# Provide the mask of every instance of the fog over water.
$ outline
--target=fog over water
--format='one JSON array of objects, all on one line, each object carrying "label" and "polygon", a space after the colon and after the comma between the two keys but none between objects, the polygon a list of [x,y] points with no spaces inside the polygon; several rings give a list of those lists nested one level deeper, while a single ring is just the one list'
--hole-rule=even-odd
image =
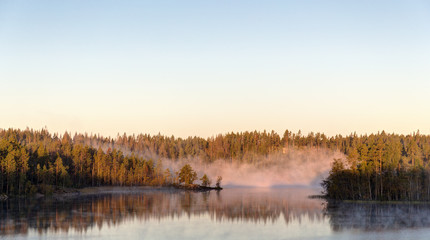
[{"label": "fog over water", "polygon": [[160,157],[156,154],[150,151],[140,152],[131,151],[130,149],[118,144],[111,145],[105,144],[100,144],[87,141],[84,143],[97,149],[100,147],[105,152],[112,147],[120,150],[126,155],[134,154],[142,157],[145,159],[152,159],[156,165],[158,160],[162,160],[162,168],[169,168],[172,174],[176,173],[185,164],[189,163],[197,173],[199,178],[205,174],[212,180],[212,184],[215,184],[217,176],[222,176],[222,185],[227,186],[260,187],[299,186],[306,186],[319,187],[322,180],[328,175],[333,159],[346,159],[345,154],[325,148],[308,147],[302,148],[289,147],[277,152],[266,155],[255,155],[246,160],[218,159],[212,162],[206,161],[197,157],[188,157],[174,160]]},{"label": "fog over water", "polygon": [[287,151],[263,156],[256,158],[254,162],[242,163],[233,162],[224,159],[215,161],[212,163],[205,163],[197,159],[184,159],[173,162],[167,159],[163,159],[164,166],[168,167],[174,171],[178,171],[183,164],[188,163],[195,169],[200,177],[205,173],[214,181],[218,175],[223,177],[222,185],[229,186],[266,187],[287,186],[320,186],[321,180],[328,176],[333,158],[345,158],[344,154],[326,149],[292,149]]}]

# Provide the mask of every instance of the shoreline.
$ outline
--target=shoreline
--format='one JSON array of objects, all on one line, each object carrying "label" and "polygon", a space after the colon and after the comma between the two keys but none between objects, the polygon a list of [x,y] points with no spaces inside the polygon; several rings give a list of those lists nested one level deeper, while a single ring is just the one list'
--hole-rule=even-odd
[{"label": "shoreline", "polygon": [[133,194],[152,193],[156,192],[173,193],[185,192],[189,191],[194,192],[205,192],[214,190],[219,191],[223,188],[212,187],[208,187],[197,185],[186,186],[180,185],[170,185],[168,186],[100,186],[94,187],[72,188],[62,188],[60,187],[50,194],[43,194],[39,192],[32,195],[22,195],[12,196],[4,194],[0,194],[0,201],[5,201],[9,199],[22,198],[39,199],[43,198],[60,200],[68,198],[80,197],[96,195],[111,194]]}]

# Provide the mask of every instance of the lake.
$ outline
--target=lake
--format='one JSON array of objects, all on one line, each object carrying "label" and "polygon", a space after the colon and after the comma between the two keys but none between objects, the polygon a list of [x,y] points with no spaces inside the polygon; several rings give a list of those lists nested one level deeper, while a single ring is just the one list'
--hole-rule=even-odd
[{"label": "lake", "polygon": [[113,192],[60,199],[17,199],[0,202],[0,238],[11,239],[49,239],[53,238],[74,239],[86,238],[97,239],[233,239],[409,239],[428,239],[430,235],[430,204],[400,204],[350,203],[328,203],[323,199],[308,198],[309,195],[319,194],[320,188],[291,188],[227,188],[219,192],[187,192],[170,189],[151,189],[129,193]]}]

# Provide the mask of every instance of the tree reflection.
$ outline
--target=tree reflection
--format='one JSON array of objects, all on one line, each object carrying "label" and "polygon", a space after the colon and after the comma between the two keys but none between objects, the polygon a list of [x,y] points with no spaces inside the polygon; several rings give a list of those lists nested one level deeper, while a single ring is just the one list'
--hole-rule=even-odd
[{"label": "tree reflection", "polygon": [[284,221],[287,225],[293,222],[312,221],[319,222],[325,219],[333,231],[383,231],[410,228],[430,228],[430,204],[392,204],[370,203],[326,202],[319,199],[309,199],[308,195],[314,194],[307,189],[265,189],[227,189],[220,192],[189,192],[160,190],[129,194],[115,193],[83,196],[62,200],[47,199],[33,200],[18,199],[0,202],[0,236],[12,236],[18,234],[26,235],[31,231],[35,231],[42,235],[48,232],[65,233],[71,231],[84,233],[89,230],[121,225],[131,221],[146,222],[195,217],[208,218],[215,222],[249,222],[259,224],[268,224],[278,221]]},{"label": "tree reflection", "polygon": [[219,192],[173,192],[159,191],[145,192],[138,194],[107,194],[83,196],[64,200],[11,200],[0,203],[1,210],[0,215],[0,235],[27,234],[29,230],[35,230],[42,234],[48,232],[67,232],[71,230],[83,232],[93,228],[101,229],[106,226],[115,226],[123,223],[128,220],[136,219],[140,221],[161,220],[165,218],[175,218],[208,215],[213,221],[246,221],[258,223],[264,223],[278,221],[282,216],[287,224],[295,220],[300,221],[304,216],[312,221],[323,219],[321,200],[308,199],[309,191],[296,189],[292,190],[271,190],[265,191],[245,189],[230,189]]},{"label": "tree reflection", "polygon": [[395,230],[409,228],[426,228],[430,227],[430,204],[422,203],[413,204],[401,203],[367,203],[329,202],[326,207],[324,212],[329,219],[330,224],[333,231],[355,230],[366,231],[372,231]]}]

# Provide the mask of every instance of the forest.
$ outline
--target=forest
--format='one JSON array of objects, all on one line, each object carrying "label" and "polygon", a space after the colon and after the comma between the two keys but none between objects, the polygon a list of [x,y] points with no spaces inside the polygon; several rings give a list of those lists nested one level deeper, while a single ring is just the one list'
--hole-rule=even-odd
[{"label": "forest", "polygon": [[[257,131],[221,134],[207,138],[196,137],[180,138],[170,136],[142,134],[136,135],[119,135],[115,138],[105,137],[93,134],[73,134],[66,132],[61,135],[56,133],[52,134],[46,129],[37,130],[27,129],[23,130],[15,129],[0,129],[0,192],[8,194],[30,194],[38,191],[42,192],[51,191],[53,186],[70,187],[102,186],[111,185],[119,186],[152,185],[163,185],[182,182],[190,178],[180,178],[180,172],[174,172],[163,164],[162,158],[173,161],[196,158],[202,162],[209,163],[220,160],[229,162],[255,164],[259,161],[266,161],[262,157],[273,153],[286,152],[292,149],[327,149],[344,153],[346,159],[336,159],[328,178],[322,183],[328,197],[336,199],[349,199],[378,200],[427,199],[430,195],[429,161],[430,157],[430,136],[422,135],[418,132],[408,135],[388,134],[383,131],[376,134],[364,135],[351,134],[347,136],[338,135],[329,137],[322,133],[310,133],[305,135],[287,130],[281,136],[275,132]],[[191,169],[192,180],[201,180],[208,184],[210,180],[201,176],[194,176]]]},{"label": "forest", "polygon": [[347,159],[334,159],[332,167],[328,177],[322,183],[326,196],[330,199],[342,200],[413,201],[430,201],[430,136],[426,135],[420,135],[419,131],[413,134],[405,136],[401,135],[382,133],[359,138],[351,137],[348,143],[350,143],[345,152]]},{"label": "forest", "polygon": [[[9,195],[30,195],[36,193],[51,194],[58,188],[78,188],[90,186],[145,186],[180,185],[191,186],[199,177],[189,164],[185,164],[181,169],[175,172],[168,168],[163,168],[161,159],[145,159],[135,154],[126,155],[118,149],[108,148],[105,152],[102,149],[79,143],[75,143],[67,134],[60,138],[56,135],[51,135],[47,130],[36,131],[28,130],[24,131],[8,129],[0,131],[0,192]],[[205,173],[200,179],[202,183],[201,185],[206,187],[210,185],[211,181]],[[219,176],[216,183],[216,187],[220,187],[221,176]]]}]

